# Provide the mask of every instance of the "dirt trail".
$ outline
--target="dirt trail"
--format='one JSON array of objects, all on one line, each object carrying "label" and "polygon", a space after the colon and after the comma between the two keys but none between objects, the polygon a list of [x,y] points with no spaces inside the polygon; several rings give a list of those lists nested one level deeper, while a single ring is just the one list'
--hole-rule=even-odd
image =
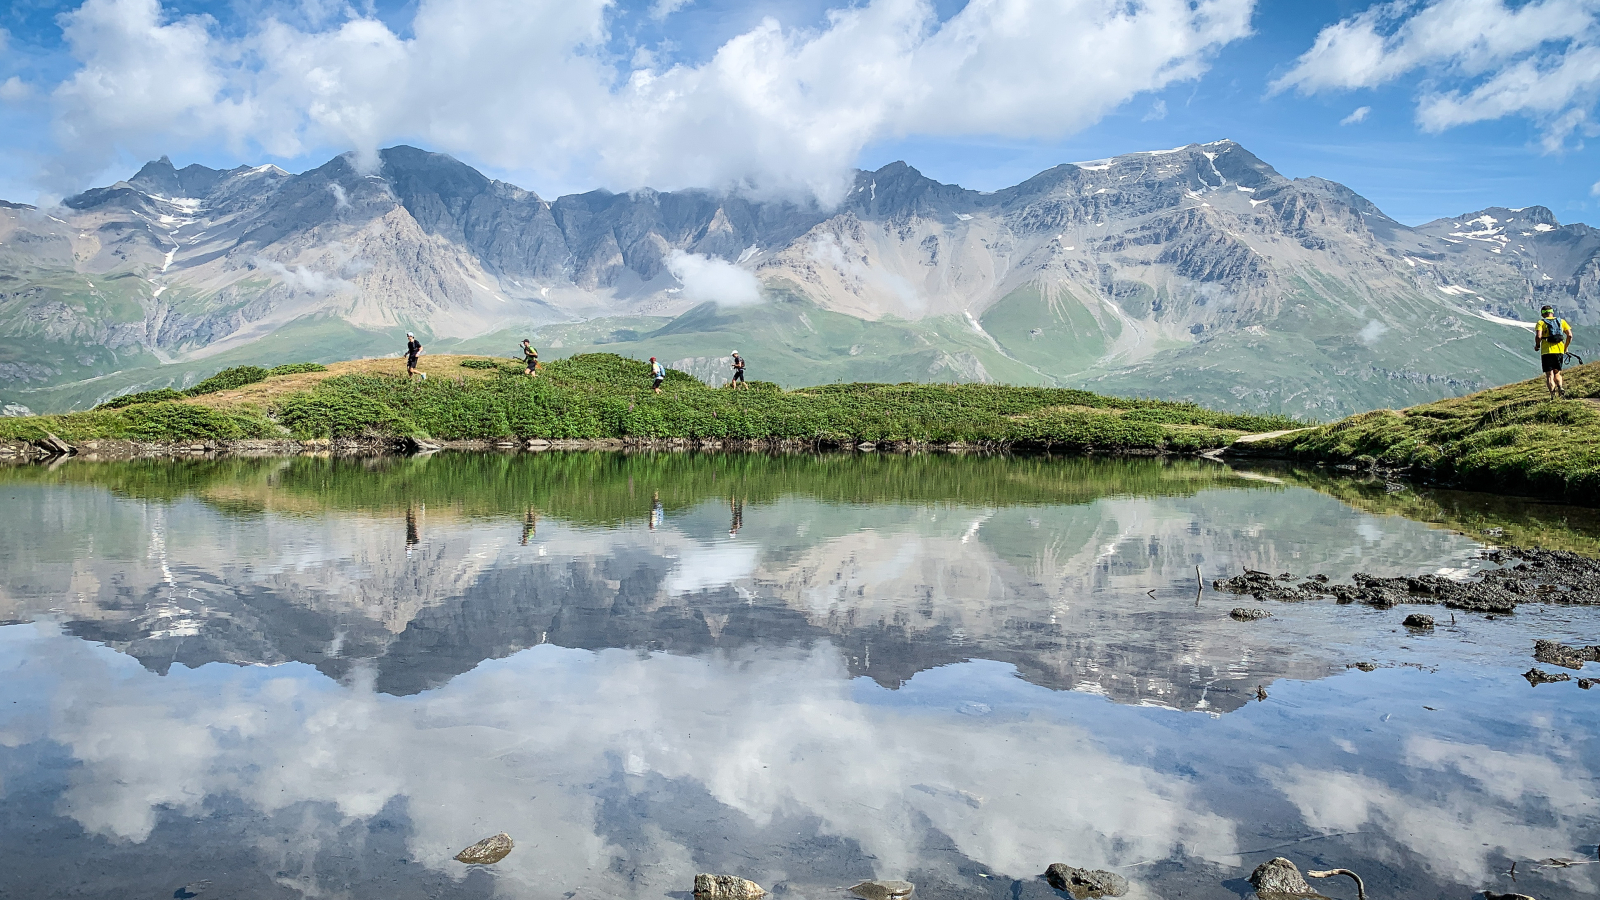
[{"label": "dirt trail", "polygon": [[1246,435],[1240,437],[1235,439],[1234,443],[1254,443],[1263,440],[1307,430],[1317,426],[1308,426],[1300,428],[1289,429]]}]

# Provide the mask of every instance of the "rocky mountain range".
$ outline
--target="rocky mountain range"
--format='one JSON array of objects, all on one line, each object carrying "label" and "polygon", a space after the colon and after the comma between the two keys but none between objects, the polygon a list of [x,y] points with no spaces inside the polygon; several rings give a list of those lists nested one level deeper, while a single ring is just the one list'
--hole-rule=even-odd
[{"label": "rocky mountain range", "polygon": [[1600,321],[1600,231],[1559,223],[1547,208],[1492,208],[1408,228],[1344,185],[1317,178],[1287,179],[1238,144],[1228,140],[1057,166],[1004,191],[980,192],[935,182],[902,162],[860,173],[839,207],[707,191],[589,193],[550,199],[491,178],[448,156],[402,146],[385,149],[371,172],[349,153],[296,176],[270,165],[220,170],[155,160],[126,181],[73,196],[54,209],[0,203],[0,407],[43,411],[82,407],[132,388],[191,383],[225,365],[392,353],[402,332],[415,329],[431,349],[508,354],[525,333],[552,356],[597,349],[665,359],[712,382],[724,378],[727,352],[739,347],[752,362],[751,376],[793,385],[846,380],[988,380],[1065,385],[1326,418],[1374,407],[1411,404],[1528,376],[1532,360],[1526,330],[1540,303],[1553,302],[1579,330]]}]

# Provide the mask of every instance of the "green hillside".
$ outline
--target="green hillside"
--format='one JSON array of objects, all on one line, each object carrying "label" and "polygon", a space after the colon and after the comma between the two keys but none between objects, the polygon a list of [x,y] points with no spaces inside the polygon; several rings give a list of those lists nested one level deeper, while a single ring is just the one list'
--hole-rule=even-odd
[{"label": "green hillside", "polygon": [[1540,377],[1461,397],[1398,410],[1386,409],[1360,414],[1330,425],[1300,431],[1251,445],[1252,451],[1305,460],[1402,470],[1421,478],[1483,490],[1532,494],[1568,503],[1600,504],[1600,362],[1573,368],[1566,373],[1567,399],[1550,400]]},{"label": "green hillside", "polygon": [[753,382],[747,390],[715,389],[682,372],[671,371],[661,395],[652,393],[646,364],[611,354],[586,354],[545,364],[541,378],[527,378],[520,363],[480,357],[425,355],[426,381],[406,380],[399,359],[362,360],[276,376],[258,368],[229,370],[196,387],[196,396],[177,397],[168,392],[126,398],[88,412],[0,420],[0,439],[39,441],[50,433],[70,443],[94,439],[173,441],[293,438],[301,440],[422,437],[445,440],[630,438],[845,443],[872,442],[980,443],[1080,451],[1137,452],[1191,452],[1228,445],[1237,435],[1296,425],[1283,417],[1219,413],[1190,404],[1110,398],[1078,390],[975,384],[853,383],[784,390],[769,382]]}]

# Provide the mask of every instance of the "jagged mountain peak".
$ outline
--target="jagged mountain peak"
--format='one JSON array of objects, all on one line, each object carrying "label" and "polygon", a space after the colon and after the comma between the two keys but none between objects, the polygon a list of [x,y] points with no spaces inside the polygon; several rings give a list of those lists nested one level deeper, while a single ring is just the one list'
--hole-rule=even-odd
[{"label": "jagged mountain peak", "polygon": [[962,211],[972,206],[979,193],[955,185],[943,183],[928,177],[919,170],[903,161],[895,161],[872,171],[858,170],[851,190],[839,207],[840,212],[851,212],[867,218],[902,218],[910,216],[941,217],[955,211]]},{"label": "jagged mountain peak", "polygon": [[198,164],[191,164],[180,169],[176,168],[168,156],[164,155],[157,160],[145,164],[127,183],[142,191],[162,198],[200,198],[205,196],[230,172],[211,168]]}]

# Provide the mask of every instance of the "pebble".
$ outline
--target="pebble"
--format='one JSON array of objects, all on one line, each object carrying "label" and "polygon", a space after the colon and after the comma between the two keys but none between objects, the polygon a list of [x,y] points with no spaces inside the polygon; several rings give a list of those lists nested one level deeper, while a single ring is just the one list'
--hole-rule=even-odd
[{"label": "pebble", "polygon": [[1053,863],[1046,870],[1045,877],[1052,887],[1070,893],[1077,900],[1085,900],[1085,898],[1120,897],[1126,894],[1129,888],[1127,880],[1120,875],[1102,870],[1091,870],[1069,866],[1063,863]]},{"label": "pebble", "polygon": [[900,880],[867,880],[853,886],[849,889],[858,896],[870,900],[902,900],[911,896],[914,890],[914,886],[911,882]]},{"label": "pebble", "polygon": [[754,882],[732,875],[702,873],[695,876],[693,895],[696,900],[756,900],[766,895],[766,891]]}]

